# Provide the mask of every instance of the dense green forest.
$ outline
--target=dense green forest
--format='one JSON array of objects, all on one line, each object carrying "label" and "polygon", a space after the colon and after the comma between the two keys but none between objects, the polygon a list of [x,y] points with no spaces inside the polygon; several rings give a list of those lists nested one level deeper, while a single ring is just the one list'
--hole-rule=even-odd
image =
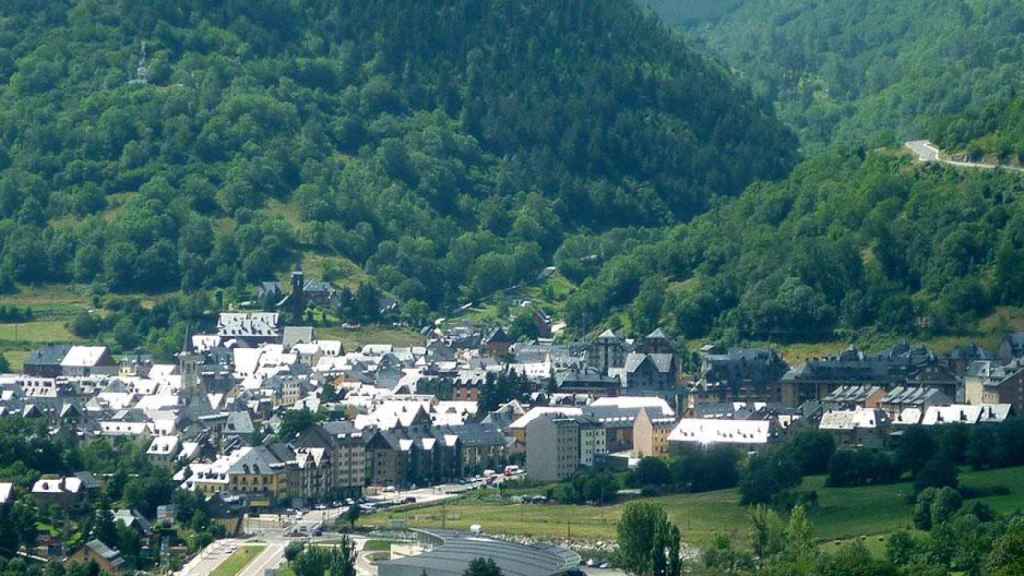
[{"label": "dense green forest", "polygon": [[642,4],[653,10],[661,17],[668,22],[687,25],[695,25],[706,21],[719,19],[733,11],[743,4],[744,0],[642,0]]},{"label": "dense green forest", "polygon": [[1024,99],[1017,98],[1007,102],[997,102],[989,105],[980,111],[938,118],[933,121],[929,130],[929,137],[946,150],[962,151],[972,158],[993,157],[1004,163],[1020,163],[1024,158]]},{"label": "dense green forest", "polygon": [[[1024,280],[1019,264],[1024,255],[1024,205],[1018,200],[1024,185],[1021,175],[988,171],[960,171],[939,165],[914,165],[908,156],[887,151],[866,152],[863,148],[837,149],[802,163],[785,182],[755,184],[742,196],[652,241],[620,239],[621,232],[571,238],[555,257],[564,272],[582,285],[567,303],[566,312],[572,325],[585,325],[605,316],[607,310],[621,310],[634,330],[641,333],[661,321],[688,338],[711,336],[734,342],[745,340],[803,341],[834,337],[836,331],[875,328],[894,333],[957,333],[997,304],[1023,304]],[[578,255],[610,246],[620,247],[601,267],[590,266]],[[612,322],[623,324],[621,315]]]},{"label": "dense green forest", "polygon": [[115,292],[159,292],[248,285],[290,268],[301,251],[354,261],[399,299],[438,308],[532,278],[573,231],[600,232],[623,226],[662,226],[689,219],[722,197],[740,193],[751,181],[784,176],[795,162],[795,138],[723,68],[702,58],[655,17],[629,1],[468,0],[377,2],[346,0],[210,2],[197,1],[11,0],[0,6],[0,289],[42,282],[95,283]]},{"label": "dense green forest", "polygon": [[708,19],[705,3],[670,0],[648,0],[667,20],[687,26],[705,45],[748,80],[758,94],[776,102],[780,117],[798,132],[806,149],[813,151],[833,142],[879,144],[924,136],[932,118],[981,109],[990,103],[1004,101],[1021,88],[1022,78],[1018,65],[1024,58],[1024,5],[1016,0],[965,1],[961,0],[749,0],[716,19]]}]

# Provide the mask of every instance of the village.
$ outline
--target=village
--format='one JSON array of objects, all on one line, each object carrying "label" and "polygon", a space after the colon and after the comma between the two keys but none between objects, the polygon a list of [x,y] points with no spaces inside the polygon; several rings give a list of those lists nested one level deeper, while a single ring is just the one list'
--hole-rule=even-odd
[{"label": "village", "polygon": [[[997,351],[968,346],[942,356],[906,343],[874,355],[851,348],[838,355],[791,367],[775,350],[701,348],[698,370],[687,374],[670,338],[661,330],[630,339],[607,330],[592,338],[570,341],[552,339],[548,317],[537,313],[539,339],[513,342],[502,326],[451,325],[425,329],[423,345],[404,347],[370,343],[349,351],[339,341],[319,338],[315,327],[285,323],[286,318],[301,319],[311,297],[299,271],[292,291],[274,312],[238,311],[220,313],[215,326],[188,334],[175,363],[159,364],[142,351],[116,356],[105,346],[52,344],[33,351],[20,373],[0,375],[0,416],[44,426],[51,437],[67,437],[82,445],[101,440],[136,445],[150,465],[169,474],[175,490],[195,494],[220,527],[215,535],[231,537],[258,534],[309,538],[382,509],[434,502],[510,480],[557,484],[585,470],[629,471],[644,458],[665,458],[691,450],[727,445],[751,454],[784,441],[793,431],[811,428],[830,433],[839,447],[887,447],[909,429],[955,423],[971,426],[1000,423],[1024,408],[1024,334],[1008,334]],[[83,505],[97,506],[113,476],[84,470],[62,476],[44,475],[28,486],[0,477],[0,506],[10,507],[24,497],[55,518],[69,518]],[[166,494],[151,516],[131,508],[110,511],[118,526],[138,531],[140,552],[151,563],[181,565],[193,553],[170,528],[182,517]],[[98,563],[103,570],[116,575],[125,564],[114,544],[94,538],[70,547],[59,529],[24,542],[22,554],[33,557]]]}]

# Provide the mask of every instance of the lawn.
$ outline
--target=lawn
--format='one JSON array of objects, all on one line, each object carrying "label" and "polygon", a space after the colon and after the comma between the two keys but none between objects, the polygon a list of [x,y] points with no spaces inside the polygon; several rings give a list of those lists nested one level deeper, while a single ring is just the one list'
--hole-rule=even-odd
[{"label": "lawn", "polygon": [[[447,505],[446,522],[442,514],[443,506],[435,506],[366,517],[362,522],[366,525],[386,525],[393,519],[401,519],[415,527],[445,527],[464,530],[476,523],[489,532],[552,538],[613,539],[623,505],[601,507],[524,504],[503,504],[471,496]],[[859,488],[825,488],[823,476],[806,478],[801,490],[817,490],[820,505],[810,515],[818,539],[822,541],[842,540],[864,536],[883,536],[896,530],[909,528],[912,506],[905,498],[911,487],[909,483]],[[717,533],[729,534],[736,542],[746,542],[749,524],[747,512],[740,504],[737,490],[725,490],[701,494],[672,495],[650,499],[665,510],[682,531],[686,539],[697,544],[705,544]],[[988,496],[980,499],[998,511],[1008,513],[1024,507],[1024,467],[986,472],[965,472],[960,476],[963,485],[982,492],[997,486],[1009,488],[1011,493],[1004,496]]]},{"label": "lawn", "polygon": [[266,549],[266,545],[249,545],[241,547],[227,559],[211,572],[210,576],[234,576],[240,572]]},{"label": "lawn", "polygon": [[352,329],[348,329],[338,326],[316,327],[317,336],[321,339],[335,339],[341,341],[346,351],[355,350],[366,344],[390,344],[397,347],[420,346],[425,344],[425,338],[414,331],[406,329],[368,326]]},{"label": "lawn", "polygon": [[62,321],[41,321],[37,320],[28,323],[10,324],[0,324],[0,341],[16,343],[17,342],[41,343],[58,342],[71,342],[79,339],[69,332]]},{"label": "lawn", "polygon": [[362,551],[371,552],[390,551],[392,542],[388,540],[371,539],[366,542]]}]

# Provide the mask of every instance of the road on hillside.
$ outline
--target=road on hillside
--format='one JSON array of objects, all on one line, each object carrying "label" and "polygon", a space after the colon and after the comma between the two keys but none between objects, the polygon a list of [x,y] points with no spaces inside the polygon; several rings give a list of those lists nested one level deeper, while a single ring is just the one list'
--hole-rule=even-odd
[{"label": "road on hillside", "polygon": [[1024,172],[1024,168],[1009,166],[992,164],[973,162],[967,162],[950,160],[943,157],[940,149],[929,141],[925,140],[918,140],[905,142],[905,147],[912,151],[920,162],[937,162],[957,167],[980,169],[1003,169],[1016,172]]}]

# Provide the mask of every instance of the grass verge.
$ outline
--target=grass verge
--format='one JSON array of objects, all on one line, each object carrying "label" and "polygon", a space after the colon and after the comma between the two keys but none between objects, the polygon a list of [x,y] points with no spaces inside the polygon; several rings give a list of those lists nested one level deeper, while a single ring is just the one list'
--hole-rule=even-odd
[{"label": "grass verge", "polygon": [[266,545],[250,545],[241,547],[215,569],[211,572],[210,576],[235,576],[240,572],[266,549]]}]

